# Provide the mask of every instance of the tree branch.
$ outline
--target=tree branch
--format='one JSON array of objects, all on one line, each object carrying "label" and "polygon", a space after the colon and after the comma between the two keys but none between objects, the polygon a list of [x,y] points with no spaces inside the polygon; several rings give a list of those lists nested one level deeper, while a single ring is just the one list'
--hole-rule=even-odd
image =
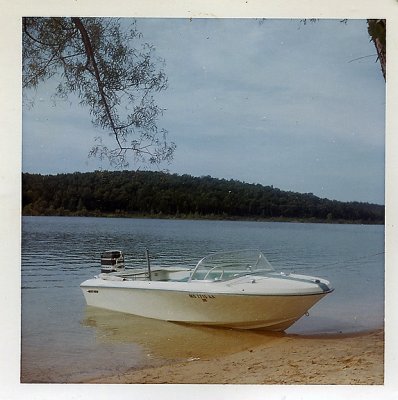
[{"label": "tree branch", "polygon": [[94,73],[94,76],[96,80],[103,105],[114,135],[119,147],[122,149],[122,146],[120,142],[119,137],[116,126],[114,121],[106,98],[106,95],[103,89],[103,85],[95,57],[90,38],[87,31],[84,26],[80,18],[72,17],[72,21],[80,32],[86,50],[87,58],[88,63],[92,65]]}]

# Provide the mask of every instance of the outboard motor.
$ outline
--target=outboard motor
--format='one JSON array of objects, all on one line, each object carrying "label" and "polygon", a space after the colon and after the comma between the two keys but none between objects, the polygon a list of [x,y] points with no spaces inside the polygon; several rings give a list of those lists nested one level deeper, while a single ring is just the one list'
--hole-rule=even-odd
[{"label": "outboard motor", "polygon": [[109,250],[104,252],[103,252],[101,256],[101,272],[104,273],[114,272],[117,271],[124,270],[125,266],[124,261],[124,255],[122,251],[118,250]]}]

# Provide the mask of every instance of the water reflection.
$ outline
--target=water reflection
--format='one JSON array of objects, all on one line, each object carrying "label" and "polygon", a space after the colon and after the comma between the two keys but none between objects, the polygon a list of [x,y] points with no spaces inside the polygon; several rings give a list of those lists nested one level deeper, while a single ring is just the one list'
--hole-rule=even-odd
[{"label": "water reflection", "polygon": [[102,343],[132,343],[140,345],[148,357],[156,359],[175,360],[183,360],[195,358],[211,358],[246,350],[250,348],[275,341],[282,337],[284,333],[275,333],[263,331],[249,331],[232,329],[216,328],[173,323],[105,310],[87,306],[85,313],[85,317],[81,323],[85,326],[94,328],[97,342]]}]

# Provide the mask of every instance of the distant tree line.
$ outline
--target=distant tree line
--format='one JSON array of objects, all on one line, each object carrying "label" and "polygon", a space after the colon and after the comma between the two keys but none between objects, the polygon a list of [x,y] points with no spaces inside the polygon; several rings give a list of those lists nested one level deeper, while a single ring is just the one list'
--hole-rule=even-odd
[{"label": "distant tree line", "polygon": [[343,202],[319,198],[311,193],[301,194],[258,184],[250,184],[234,180],[216,179],[209,176],[197,177],[159,172],[140,171],[136,172],[126,171],[110,172],[105,170],[87,173],[76,173],[52,175],[45,175],[24,173],[22,177],[22,206],[24,215],[95,216],[138,216],[159,217],[276,220],[300,220],[309,221],[371,223],[384,224],[384,206],[374,204],[354,202]]}]

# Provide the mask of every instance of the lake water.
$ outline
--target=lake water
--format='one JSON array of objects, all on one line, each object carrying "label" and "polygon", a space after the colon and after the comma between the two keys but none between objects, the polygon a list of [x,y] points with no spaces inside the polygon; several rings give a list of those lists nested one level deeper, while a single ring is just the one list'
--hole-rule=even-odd
[{"label": "lake water", "polygon": [[286,334],[350,333],[382,328],[384,324],[384,226],[249,222],[97,218],[43,217],[24,217],[22,225],[22,337],[21,382],[78,382],[87,378],[119,373],[149,365],[155,365],[177,360],[186,360],[216,356],[242,350],[274,340],[276,334],[181,325],[87,307],[79,286],[81,282],[99,273],[101,251],[108,249],[119,249],[125,251],[127,266],[144,265],[144,248],[149,248],[153,265],[170,263],[194,266],[199,259],[212,252],[242,248],[257,248],[263,251],[276,269],[322,277],[331,281],[336,290],[311,309],[308,317],[304,317],[287,330]]}]

